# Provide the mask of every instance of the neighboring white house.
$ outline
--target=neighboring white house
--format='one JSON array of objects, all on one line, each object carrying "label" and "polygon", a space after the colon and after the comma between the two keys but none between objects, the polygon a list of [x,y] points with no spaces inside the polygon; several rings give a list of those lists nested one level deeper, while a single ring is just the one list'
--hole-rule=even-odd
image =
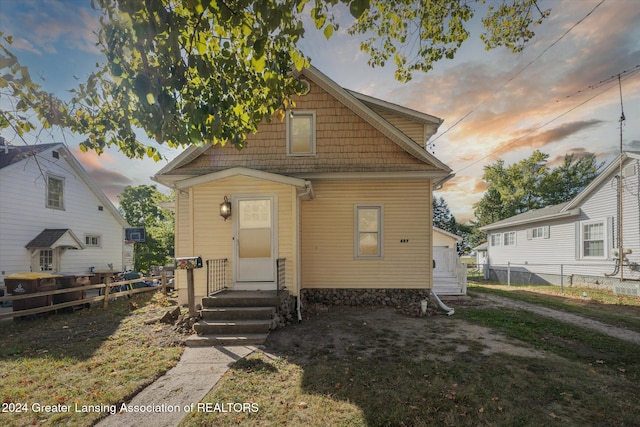
[{"label": "neighboring white house", "polygon": [[125,220],[69,151],[64,144],[46,144],[26,146],[13,146],[0,139],[0,285],[3,285],[5,276],[15,272],[34,271],[87,272],[92,268],[96,271],[121,271],[126,267],[123,263]]},{"label": "neighboring white house", "polygon": [[473,251],[475,251],[476,257],[476,265],[478,270],[482,272],[487,279],[487,267],[488,259],[487,252],[488,244],[489,243],[485,242],[473,248]]},{"label": "neighboring white house", "polygon": [[457,243],[462,240],[462,237],[433,226],[433,290],[439,295],[466,295],[466,268],[461,262],[457,252]]},{"label": "neighboring white house", "polygon": [[[516,283],[589,284],[611,287],[624,293],[640,293],[640,152],[625,152],[622,156],[622,213],[619,208],[619,176],[620,162],[619,158],[610,164],[580,193],[571,201],[537,210],[533,210],[480,228],[487,233],[488,253],[488,274],[490,279],[505,282],[509,273],[511,282]],[[620,245],[624,253],[624,267],[620,271],[617,267]],[[620,278],[625,280],[621,285]]]}]

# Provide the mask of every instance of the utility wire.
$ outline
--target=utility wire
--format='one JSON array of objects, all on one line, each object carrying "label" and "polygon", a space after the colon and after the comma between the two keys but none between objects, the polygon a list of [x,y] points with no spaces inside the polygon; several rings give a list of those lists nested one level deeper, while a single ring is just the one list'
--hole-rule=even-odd
[{"label": "utility wire", "polygon": [[578,95],[588,90],[592,90],[618,79],[618,76],[624,76],[628,73],[630,75],[640,71],[640,63],[632,68],[623,71],[619,73],[601,81],[595,84],[589,86],[583,89],[581,89],[572,94],[568,95],[561,99],[555,100],[558,102],[563,99],[568,99]]},{"label": "utility wire", "polygon": [[[608,91],[612,86],[611,86],[598,93],[573,107],[557,116],[534,128],[519,137],[471,163],[455,171],[456,174],[473,166],[493,155],[531,135],[535,132],[573,111],[597,97]],[[617,74],[614,79],[609,79],[608,83],[617,82]],[[625,77],[630,78],[633,73],[630,73]]]},{"label": "utility wire", "polygon": [[490,100],[500,91],[519,76],[525,70],[533,64],[558,43],[571,31],[585,20],[598,8],[607,0],[602,0],[582,18],[572,26],[556,40],[552,43],[508,80],[491,94],[459,119],[452,125],[442,133],[433,139],[429,145],[433,145],[438,139],[446,134],[482,106]]}]

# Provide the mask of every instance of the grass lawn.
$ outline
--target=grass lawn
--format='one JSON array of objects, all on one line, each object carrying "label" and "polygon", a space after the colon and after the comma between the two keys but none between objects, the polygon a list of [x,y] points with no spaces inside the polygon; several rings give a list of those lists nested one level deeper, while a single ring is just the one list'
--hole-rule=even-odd
[{"label": "grass lawn", "polygon": [[551,285],[539,285],[509,286],[493,282],[481,281],[469,282],[468,290],[471,294],[475,292],[493,294],[576,314],[612,325],[640,332],[640,298],[622,295],[614,295],[610,290],[581,287],[566,286],[562,288]]},{"label": "grass lawn", "polygon": [[[119,404],[132,396],[177,363],[183,350],[179,345],[180,337],[170,325],[158,324],[145,325],[144,320],[167,310],[168,298],[160,293],[134,295],[131,299],[121,298],[112,302],[107,310],[100,308],[83,309],[71,314],[59,314],[23,321],[1,321],[0,326],[2,331],[0,351],[0,399],[2,399],[3,411],[0,415],[0,426],[48,425],[87,426],[104,415],[97,412],[75,412],[76,404],[81,410],[83,405],[94,406]],[[47,409],[63,411],[46,413]]]},{"label": "grass lawn", "polygon": [[[236,364],[203,401],[214,404],[224,402],[254,402],[260,409],[256,412],[194,414],[183,420],[182,426],[217,426],[232,425],[255,426],[287,425],[298,426],[464,426],[493,425],[524,426],[568,425],[638,425],[637,398],[640,394],[640,347],[593,331],[552,320],[529,312],[485,305],[473,297],[466,304],[451,302],[457,313],[451,317],[434,314],[424,318],[408,318],[389,309],[368,310],[343,308],[308,316],[303,322],[272,333],[263,352],[256,353]],[[624,306],[610,305],[612,313]]]}]

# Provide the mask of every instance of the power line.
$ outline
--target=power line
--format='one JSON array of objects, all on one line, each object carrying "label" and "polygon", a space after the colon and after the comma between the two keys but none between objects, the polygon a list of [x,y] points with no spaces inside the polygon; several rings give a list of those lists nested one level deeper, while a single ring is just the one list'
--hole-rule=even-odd
[{"label": "power line", "polygon": [[455,122],[455,123],[431,141],[430,146],[438,140],[438,139],[446,134],[491,99],[500,91],[519,76],[525,70],[533,64],[539,59],[548,51],[563,39],[571,31],[585,20],[598,8],[607,0],[601,0],[598,4],[591,9],[584,17],[579,20],[539,54],[516,73],[490,95]]},{"label": "power line", "polygon": [[[599,82],[577,91],[563,98],[562,99],[568,99],[578,95],[588,90],[592,90],[618,79],[619,76],[624,76],[628,74],[630,75],[640,71],[640,64],[639,64],[631,68],[623,71],[606,79],[602,80]],[[558,103],[561,99],[559,99],[555,101]]]},{"label": "power line", "polygon": [[[471,163],[455,171],[456,174],[473,166],[493,155],[507,148],[538,131],[542,128],[552,123],[573,111],[597,97],[608,91],[613,85],[605,89],[589,98],[566,111],[524,134],[519,137]],[[614,82],[618,83],[618,75],[616,75],[614,79],[608,79],[609,84]],[[627,75],[625,80],[631,77],[636,71]],[[602,84],[597,87],[603,86]]]}]

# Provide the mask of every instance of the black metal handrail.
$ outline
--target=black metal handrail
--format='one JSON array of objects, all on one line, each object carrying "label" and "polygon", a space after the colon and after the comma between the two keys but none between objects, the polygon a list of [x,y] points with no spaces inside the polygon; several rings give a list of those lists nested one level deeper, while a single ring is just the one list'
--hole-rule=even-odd
[{"label": "black metal handrail", "polygon": [[280,291],[286,288],[286,276],[285,272],[286,268],[286,258],[280,258],[276,260],[277,273],[276,294],[279,295]]},{"label": "black metal handrail", "polygon": [[227,273],[228,258],[222,259],[214,259],[206,260],[207,270],[207,296],[223,290],[227,288]]}]

